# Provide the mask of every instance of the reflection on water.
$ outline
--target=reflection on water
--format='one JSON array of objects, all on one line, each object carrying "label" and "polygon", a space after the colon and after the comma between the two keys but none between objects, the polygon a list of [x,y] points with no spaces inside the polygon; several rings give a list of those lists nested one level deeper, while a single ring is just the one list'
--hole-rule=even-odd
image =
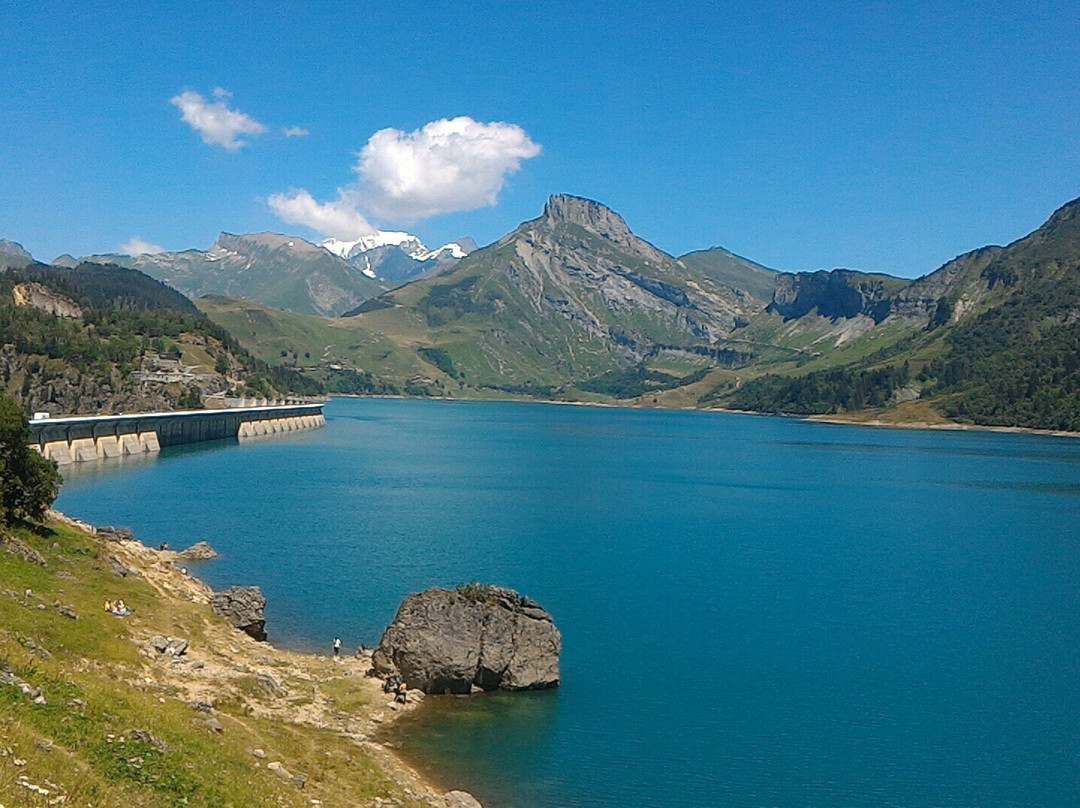
[{"label": "reflection on water", "polygon": [[85,481],[100,477],[146,469],[162,462],[184,457],[190,457],[217,452],[237,446],[238,442],[237,438],[224,438],[219,440],[205,441],[162,448],[160,452],[151,452],[134,455],[126,455],[68,464],[60,468],[65,480],[76,481]]},{"label": "reflection on water", "polygon": [[[491,784],[484,791],[484,805],[493,808],[503,805],[520,805],[534,802],[522,790],[522,783],[542,783],[549,778],[545,761],[550,760],[559,716],[558,690],[519,693],[490,693],[466,697],[444,696],[429,697],[417,712],[391,725],[381,738],[398,750],[404,758],[446,789],[475,787],[476,783]],[[431,761],[439,758],[449,748],[462,762],[462,768],[452,774],[431,769]],[[498,755],[491,754],[497,747]]]},{"label": "reflection on water", "polygon": [[159,453],[142,453],[137,455],[122,455],[117,457],[67,464],[60,467],[61,475],[65,481],[86,481],[122,472],[129,472],[150,467],[159,462]]}]

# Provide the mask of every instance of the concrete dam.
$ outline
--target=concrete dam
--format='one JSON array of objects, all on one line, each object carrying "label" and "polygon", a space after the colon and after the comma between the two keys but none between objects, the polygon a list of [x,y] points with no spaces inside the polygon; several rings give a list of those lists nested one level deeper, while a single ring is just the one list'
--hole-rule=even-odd
[{"label": "concrete dam", "polygon": [[109,415],[36,418],[30,421],[31,447],[60,465],[160,451],[162,447],[229,438],[244,440],[266,435],[273,435],[317,428],[324,425],[323,403],[313,403],[239,407],[223,409]]}]

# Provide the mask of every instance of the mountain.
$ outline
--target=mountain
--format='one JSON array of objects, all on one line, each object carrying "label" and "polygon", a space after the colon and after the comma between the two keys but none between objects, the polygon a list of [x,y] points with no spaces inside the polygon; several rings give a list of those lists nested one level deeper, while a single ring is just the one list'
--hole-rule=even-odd
[{"label": "mountain", "polygon": [[361,269],[367,277],[397,284],[418,277],[435,274],[454,264],[477,248],[474,241],[467,237],[432,250],[427,248],[419,238],[409,233],[398,231],[377,231],[373,234],[350,241],[330,238],[321,242],[321,246]]},{"label": "mountain", "polygon": [[[888,420],[899,420],[907,413],[931,414],[960,423],[1080,431],[1080,199],[1058,209],[1040,229],[1006,247],[988,246],[958,257],[927,276],[884,292],[873,289],[858,312],[833,310],[837,322],[866,316],[869,302],[876,324],[851,341],[846,357],[840,352],[822,353],[803,365],[774,369],[774,373],[734,389],[717,387],[703,400],[751,410],[824,415],[872,409]],[[769,317],[785,316],[774,305]],[[805,305],[786,314],[798,318]]]},{"label": "mountain", "polygon": [[16,242],[5,239],[0,239],[0,268],[11,267],[21,267],[34,262],[32,255]]},{"label": "mountain", "polygon": [[437,277],[416,281],[362,305],[357,315],[366,329],[394,336],[398,345],[411,345],[441,374],[478,388],[511,391],[558,387],[581,382],[596,388],[604,374],[623,372],[661,354],[675,362],[696,361],[714,351],[719,341],[763,304],[676,260],[633,234],[620,216],[595,201],[563,195],[550,198],[541,216],[522,225],[492,245],[477,250]]},{"label": "mountain", "polygon": [[760,300],[768,302],[772,298],[777,272],[717,246],[704,250],[687,253],[679,258],[685,265],[711,278],[717,282],[747,293]]},{"label": "mountain", "polygon": [[991,245],[968,252],[915,280],[853,270],[777,273],[716,247],[675,259],[635,236],[620,216],[597,202],[570,196],[554,196],[539,216],[435,277],[422,278],[365,302],[347,317],[323,321],[258,310],[243,302],[219,300],[207,312],[236,331],[268,360],[282,352],[309,373],[360,371],[355,390],[381,389],[459,397],[521,396],[559,400],[622,401],[643,406],[716,407],[904,423],[950,422],[1080,431],[1080,199],[1065,205],[1034,233],[1005,247]]},{"label": "mountain", "polygon": [[208,251],[192,250],[130,256],[92,256],[85,260],[114,263],[140,270],[175,287],[191,297],[213,294],[251,299],[282,310],[325,316],[334,316],[355,307],[367,299],[384,291],[388,287],[370,278],[360,269],[321,247],[298,238],[269,233],[234,235],[223,232]]}]

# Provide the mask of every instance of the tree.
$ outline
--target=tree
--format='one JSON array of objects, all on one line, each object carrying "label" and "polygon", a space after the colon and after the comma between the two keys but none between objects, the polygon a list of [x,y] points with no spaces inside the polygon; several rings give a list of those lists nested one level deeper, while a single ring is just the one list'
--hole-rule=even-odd
[{"label": "tree", "polygon": [[57,495],[62,480],[55,462],[46,459],[29,447],[31,434],[26,415],[16,400],[5,394],[0,394],[0,521],[7,524],[24,519],[40,520]]}]

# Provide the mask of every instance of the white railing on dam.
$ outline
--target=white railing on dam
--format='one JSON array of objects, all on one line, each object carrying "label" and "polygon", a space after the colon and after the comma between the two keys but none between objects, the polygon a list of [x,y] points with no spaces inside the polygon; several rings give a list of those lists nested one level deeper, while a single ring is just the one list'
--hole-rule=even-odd
[{"label": "white railing on dam", "polygon": [[36,417],[30,421],[31,445],[47,458],[62,464],[160,451],[161,447],[228,438],[244,439],[318,428],[325,424],[321,401],[301,403],[197,410],[88,416]]}]

